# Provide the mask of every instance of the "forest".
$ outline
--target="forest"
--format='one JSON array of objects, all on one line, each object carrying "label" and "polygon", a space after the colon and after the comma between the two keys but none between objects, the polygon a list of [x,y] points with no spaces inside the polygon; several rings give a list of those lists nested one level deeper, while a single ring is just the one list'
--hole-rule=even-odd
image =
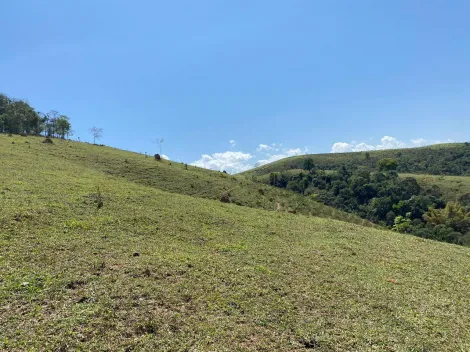
[{"label": "forest", "polygon": [[398,164],[396,160],[391,158],[385,158],[378,161],[374,169],[364,166],[352,164],[344,164],[332,170],[325,171],[318,168],[311,158],[306,158],[302,166],[303,170],[299,172],[274,172],[269,175],[269,184],[276,187],[285,188],[308,197],[312,197],[325,204],[358,215],[375,223],[402,233],[407,233],[421,237],[462,245],[470,244],[470,194],[464,194],[454,201],[445,201],[438,186],[434,185],[424,188],[419,185],[415,178],[410,177],[402,178],[397,174]]},{"label": "forest", "polygon": [[27,101],[19,99],[11,98],[4,94],[0,94],[0,133],[27,135],[44,135],[48,137],[67,138],[73,134],[73,132],[69,117],[54,110],[44,113],[39,112],[29,105]]}]

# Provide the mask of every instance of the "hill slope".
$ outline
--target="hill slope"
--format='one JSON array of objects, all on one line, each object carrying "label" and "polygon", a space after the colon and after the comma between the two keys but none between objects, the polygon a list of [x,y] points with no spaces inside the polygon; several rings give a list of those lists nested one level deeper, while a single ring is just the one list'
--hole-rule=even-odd
[{"label": "hill slope", "polygon": [[412,177],[417,180],[421,187],[425,188],[433,185],[437,185],[442,193],[444,198],[448,201],[453,201],[466,194],[470,194],[470,176],[440,176],[432,175],[410,174],[401,174],[400,177]]},{"label": "hill slope", "polygon": [[228,194],[232,203],[243,206],[288,212],[294,212],[310,215],[332,218],[360,224],[366,226],[374,225],[358,217],[324,205],[312,199],[308,199],[292,192],[268,186],[261,185],[242,176],[233,176],[222,173],[164,160],[157,162],[151,157],[146,157],[141,154],[106,147],[55,139],[53,145],[42,144],[44,138],[38,137],[9,137],[0,134],[0,145],[6,158],[11,153],[20,153],[31,154],[32,162],[39,158],[48,157],[57,162],[58,166],[64,160],[72,161],[79,166],[99,171],[109,176],[119,177],[125,180],[175,193],[190,195],[196,197],[219,200],[224,193]]},{"label": "hill slope", "polygon": [[61,150],[58,146],[32,145],[30,150],[16,138],[17,144],[0,147],[0,349],[9,351],[48,350],[152,351],[157,350],[253,350],[384,351],[450,351],[470,349],[470,275],[470,249],[436,242],[338,221],[252,208],[163,191],[119,174],[104,173],[97,163],[87,164],[74,155]]},{"label": "hill slope", "polygon": [[440,144],[418,148],[373,151],[365,152],[314,154],[289,157],[245,172],[240,174],[248,176],[260,176],[268,174],[272,172],[279,172],[292,169],[301,169],[305,159],[311,158],[318,169],[328,170],[336,168],[345,163],[368,166],[372,169],[376,167],[378,160],[385,158],[394,158],[398,164],[398,172],[405,173],[413,173],[459,175],[470,175],[470,143],[452,143],[450,144]]}]

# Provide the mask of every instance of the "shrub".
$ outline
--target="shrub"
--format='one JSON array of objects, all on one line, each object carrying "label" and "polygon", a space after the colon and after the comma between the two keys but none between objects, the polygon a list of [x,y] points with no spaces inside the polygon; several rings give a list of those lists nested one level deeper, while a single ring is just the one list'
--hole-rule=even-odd
[{"label": "shrub", "polygon": [[49,144],[53,144],[53,142],[51,138],[48,137],[44,139],[42,143]]},{"label": "shrub", "polygon": [[95,199],[96,204],[98,209],[102,208],[103,204],[103,197],[102,195],[99,187],[97,187],[97,191]]},{"label": "shrub", "polygon": [[410,233],[412,229],[411,225],[410,214],[411,213],[407,213],[405,217],[401,216],[397,216],[394,221],[393,230],[402,233]]},{"label": "shrub", "polygon": [[230,203],[230,197],[229,193],[225,192],[221,195],[220,200],[221,202],[226,203]]}]

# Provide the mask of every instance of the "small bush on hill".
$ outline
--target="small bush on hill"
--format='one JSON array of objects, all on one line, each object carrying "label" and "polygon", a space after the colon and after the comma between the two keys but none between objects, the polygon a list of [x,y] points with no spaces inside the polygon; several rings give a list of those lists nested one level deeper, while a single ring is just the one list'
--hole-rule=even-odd
[{"label": "small bush on hill", "polygon": [[220,200],[221,202],[226,203],[230,203],[230,197],[229,193],[225,192],[221,195]]}]

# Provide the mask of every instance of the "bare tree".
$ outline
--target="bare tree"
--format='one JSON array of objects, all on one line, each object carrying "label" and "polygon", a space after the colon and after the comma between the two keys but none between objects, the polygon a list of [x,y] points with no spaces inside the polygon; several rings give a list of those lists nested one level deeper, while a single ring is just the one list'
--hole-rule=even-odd
[{"label": "bare tree", "polygon": [[162,138],[157,138],[156,143],[159,147],[160,155],[162,155],[162,145],[164,141],[164,139]]},{"label": "bare tree", "polygon": [[103,134],[103,130],[102,128],[98,128],[94,126],[89,130],[93,137],[93,144],[96,144],[96,140],[101,138]]}]

